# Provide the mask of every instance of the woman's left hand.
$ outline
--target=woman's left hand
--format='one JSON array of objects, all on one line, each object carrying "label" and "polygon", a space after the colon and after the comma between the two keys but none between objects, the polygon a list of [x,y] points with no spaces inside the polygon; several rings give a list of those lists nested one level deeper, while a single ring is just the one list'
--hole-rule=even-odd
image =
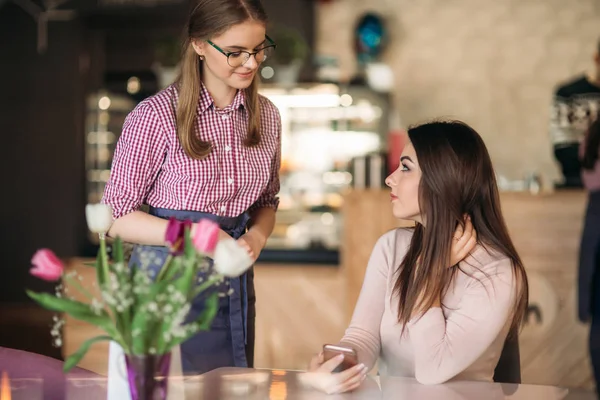
[{"label": "woman's left hand", "polygon": [[237,240],[239,245],[245,248],[252,259],[256,261],[265,244],[265,240],[255,231],[250,230],[247,232]]},{"label": "woman's left hand", "polygon": [[466,216],[464,231],[460,223],[453,235],[452,242],[450,260],[451,264],[448,266],[450,267],[454,266],[464,259],[475,247],[477,243],[477,235],[472,224],[470,216]]}]

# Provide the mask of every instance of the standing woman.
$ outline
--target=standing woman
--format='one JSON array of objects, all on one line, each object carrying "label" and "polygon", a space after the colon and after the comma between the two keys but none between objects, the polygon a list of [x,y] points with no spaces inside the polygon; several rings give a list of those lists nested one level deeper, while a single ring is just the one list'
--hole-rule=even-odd
[{"label": "standing woman", "polygon": [[[258,80],[255,76],[258,68],[275,46],[266,34],[267,17],[260,0],[199,0],[189,18],[180,76],[174,84],[141,102],[127,117],[115,151],[110,179],[105,188],[103,202],[112,207],[115,220],[108,234],[136,244],[130,264],[138,261],[141,250],[152,249],[163,262],[169,251],[164,245],[164,236],[169,218],[197,220],[209,218],[219,223],[222,229],[221,238],[234,237],[256,260],[273,230],[278,202],[281,141],[281,122],[278,110],[270,101],[257,93]],[[252,269],[241,277],[229,280],[232,295],[221,298],[218,312],[209,331],[200,333],[181,345],[183,371],[191,373],[201,373],[224,366],[252,367],[254,351],[255,305]],[[190,318],[199,314],[203,306],[200,300],[191,305]],[[144,204],[149,205],[149,213],[138,210]]]},{"label": "standing woman", "polygon": [[600,394],[600,118],[597,118],[588,131],[580,147],[580,154],[582,165],[582,178],[585,188],[589,192],[583,232],[581,242],[579,260],[579,319],[583,322],[587,322],[591,317],[591,326],[589,340],[589,349],[599,396]]}]

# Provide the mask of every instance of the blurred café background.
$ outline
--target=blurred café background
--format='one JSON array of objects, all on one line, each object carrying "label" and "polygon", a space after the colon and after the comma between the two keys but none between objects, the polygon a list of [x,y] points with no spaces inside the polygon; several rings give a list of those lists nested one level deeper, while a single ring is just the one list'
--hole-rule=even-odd
[{"label": "blurred caf\u00e9 background", "polygon": [[[520,335],[523,382],[592,390],[594,385],[587,349],[588,326],[578,322],[576,309],[578,252],[587,195],[581,185],[567,183],[554,156],[550,133],[553,94],[558,86],[594,69],[593,57],[600,37],[600,3],[596,0],[262,0],[272,20],[268,32],[278,45],[273,57],[261,66],[262,93],[279,107],[283,124],[280,206],[276,228],[256,266],[257,314],[256,367],[302,369],[323,344],[338,341],[349,321],[372,247],[379,235],[403,223],[392,218],[384,178],[397,165],[407,126],[436,117],[454,117],[469,123],[483,136],[496,168],[506,221],[530,277],[530,304],[525,325]],[[0,131],[4,139],[0,166],[7,181],[0,197],[1,229],[0,347],[16,348],[61,359],[93,334],[93,328],[68,318],[62,348],[53,347],[49,332],[52,314],[33,304],[25,295],[25,288],[54,290],[29,276],[31,255],[40,247],[51,248],[73,268],[94,278],[83,262],[97,253],[97,243],[86,227],[84,206],[100,200],[124,118],[139,102],[172,82],[176,75],[182,33],[191,0],[0,0]],[[107,346],[98,344],[79,366],[106,374]],[[600,108],[591,102],[579,111],[588,116]]]}]

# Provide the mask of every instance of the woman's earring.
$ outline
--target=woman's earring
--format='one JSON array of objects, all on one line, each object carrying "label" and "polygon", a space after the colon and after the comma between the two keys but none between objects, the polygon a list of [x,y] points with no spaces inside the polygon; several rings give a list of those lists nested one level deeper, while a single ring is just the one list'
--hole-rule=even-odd
[{"label": "woman's earring", "polygon": [[202,54],[201,56],[200,54],[199,59],[203,61],[204,60],[204,56]]}]

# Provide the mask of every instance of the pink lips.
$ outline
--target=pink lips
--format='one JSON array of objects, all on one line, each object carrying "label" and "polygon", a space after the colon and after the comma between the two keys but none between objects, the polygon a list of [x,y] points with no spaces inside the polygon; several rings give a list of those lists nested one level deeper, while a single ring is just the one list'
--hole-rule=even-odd
[{"label": "pink lips", "polygon": [[254,72],[249,72],[247,73],[237,73],[240,77],[245,78],[249,78],[253,76]]}]

